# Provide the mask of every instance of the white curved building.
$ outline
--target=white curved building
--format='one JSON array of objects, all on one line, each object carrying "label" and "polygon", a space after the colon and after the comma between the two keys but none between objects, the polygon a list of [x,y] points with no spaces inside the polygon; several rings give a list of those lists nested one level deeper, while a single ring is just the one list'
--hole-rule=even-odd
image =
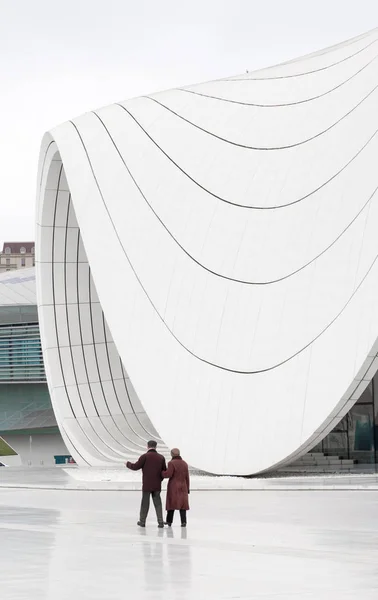
[{"label": "white curved building", "polygon": [[378,307],[378,177],[376,163],[378,152],[378,30],[345,43],[269,69],[134,99],[87,113],[52,130],[43,138],[39,171],[37,256],[38,298],[45,365],[54,409],[64,440],[78,464],[102,466],[119,463],[144,449],[147,438],[159,436],[167,446],[179,446],[191,465],[213,473],[250,474],[288,464],[318,443],[340,420],[359,397],[377,369]]}]

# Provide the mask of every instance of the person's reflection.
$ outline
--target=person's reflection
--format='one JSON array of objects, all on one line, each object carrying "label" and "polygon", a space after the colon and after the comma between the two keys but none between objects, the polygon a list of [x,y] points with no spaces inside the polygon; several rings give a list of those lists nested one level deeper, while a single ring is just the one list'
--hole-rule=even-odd
[{"label": "person's reflection", "polygon": [[[169,566],[171,586],[175,592],[180,592],[180,600],[190,599],[191,595],[191,579],[192,581],[191,551],[190,542],[187,541],[188,535],[188,531],[185,527],[180,530],[181,536],[180,534],[181,541],[174,542],[169,540],[167,544],[167,554]],[[167,538],[174,538],[174,528],[167,528]]]},{"label": "person's reflection", "polygon": [[162,528],[155,533],[155,537],[149,536],[146,535],[146,530],[141,529],[141,532],[144,538],[142,544],[144,560],[144,571],[145,591],[152,593],[151,596],[157,599],[163,598],[166,579],[163,562],[163,549],[164,541],[163,542],[164,531]]}]

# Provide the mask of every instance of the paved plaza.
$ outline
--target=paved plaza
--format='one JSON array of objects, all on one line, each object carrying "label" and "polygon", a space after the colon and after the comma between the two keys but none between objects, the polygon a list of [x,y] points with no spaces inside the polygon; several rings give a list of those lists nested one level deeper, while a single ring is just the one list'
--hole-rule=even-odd
[{"label": "paved plaza", "polygon": [[139,491],[91,491],[63,489],[17,489],[4,487],[0,489],[1,600],[124,600],[128,598],[135,600],[234,600],[238,599],[291,600],[296,598],[307,600],[375,600],[378,596],[378,496],[375,490],[276,491],[194,491],[191,495],[191,510],[187,529],[181,529],[177,521],[172,529],[158,530],[152,512],[145,530],[136,527],[140,496]]}]

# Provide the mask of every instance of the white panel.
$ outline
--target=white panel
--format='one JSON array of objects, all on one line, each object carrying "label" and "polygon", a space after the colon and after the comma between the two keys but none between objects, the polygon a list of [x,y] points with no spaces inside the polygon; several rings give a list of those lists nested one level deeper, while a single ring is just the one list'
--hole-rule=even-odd
[{"label": "white panel", "polygon": [[95,303],[92,301],[90,306],[91,308],[91,316],[93,325],[93,329],[94,339],[97,343],[105,343],[105,335],[103,323],[103,314],[101,306],[99,302]]},{"label": "white panel", "polygon": [[77,299],[78,295],[77,290],[77,280],[78,274],[77,270],[78,266],[77,263],[66,263],[65,280],[66,299],[68,304],[77,303]]},{"label": "white panel", "polygon": [[75,369],[76,379],[78,384],[84,384],[88,382],[87,373],[84,360],[83,348],[80,343],[80,345],[75,345],[71,346],[71,350]]},{"label": "white panel", "polygon": [[79,304],[80,316],[80,325],[82,337],[82,342],[84,345],[93,344],[93,340],[92,323],[89,304]]},{"label": "white panel", "polygon": [[57,348],[58,344],[55,325],[55,308],[52,304],[47,306],[40,306],[39,313],[40,317],[40,321],[41,339],[44,349],[51,348]]},{"label": "white panel", "polygon": [[[45,305],[52,305],[53,303],[52,275],[52,266],[51,262],[43,262],[39,264],[39,270],[40,278],[45,284],[41,287],[40,302],[40,306]],[[51,259],[51,252],[50,257]]]},{"label": "white panel", "polygon": [[72,346],[76,346],[81,345],[81,336],[79,320],[78,313],[78,304],[68,304],[67,307],[70,331],[70,338]]},{"label": "white panel", "polygon": [[102,380],[112,380],[112,375],[110,371],[109,365],[108,356],[105,343],[101,343],[95,345],[98,366]]},{"label": "white panel", "polygon": [[60,355],[62,364],[62,368],[64,372],[65,385],[69,386],[76,384],[75,371],[74,373],[71,351],[70,347],[61,347],[60,350]]},{"label": "white panel", "polygon": [[89,267],[87,263],[78,263],[78,270],[79,292],[79,298],[81,303],[89,303],[89,287],[88,283],[89,279]]},{"label": "white panel", "polygon": [[88,376],[89,382],[99,382],[99,375],[94,347],[93,345],[87,343],[84,347],[85,360]]},{"label": "white panel", "polygon": [[79,230],[76,228],[69,228],[65,229],[66,235],[65,252],[66,252],[65,258],[66,262],[71,262],[76,264],[77,260],[78,252],[78,242]]},{"label": "white panel", "polygon": [[95,407],[93,395],[91,386],[87,383],[80,384],[79,382],[78,388],[82,405],[86,415],[90,417],[98,416],[98,412]]},{"label": "white panel", "polygon": [[56,305],[55,308],[56,323],[58,344],[61,347],[67,347],[70,345],[69,340],[69,331],[67,323],[66,305]]},{"label": "white panel", "polygon": [[[57,228],[63,228],[64,234],[67,222],[69,201],[69,191],[62,191],[62,186],[63,182],[61,178],[57,200],[56,204],[56,208],[54,217],[55,219],[54,223]],[[59,232],[55,231],[55,235]],[[63,170],[62,175],[65,174]]]}]

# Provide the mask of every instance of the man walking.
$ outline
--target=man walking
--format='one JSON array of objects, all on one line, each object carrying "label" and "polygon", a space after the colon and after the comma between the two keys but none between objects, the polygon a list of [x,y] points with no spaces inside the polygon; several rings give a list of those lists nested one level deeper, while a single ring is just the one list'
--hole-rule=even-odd
[{"label": "man walking", "polygon": [[166,462],[164,457],[156,451],[157,441],[150,440],[147,445],[148,451],[140,457],[136,463],[126,462],[127,468],[136,471],[142,469],[142,497],[140,513],[140,518],[137,525],[141,527],[145,527],[146,520],[149,510],[151,495],[153,500],[158,522],[158,528],[164,528],[161,497],[162,471],[166,471]]}]

